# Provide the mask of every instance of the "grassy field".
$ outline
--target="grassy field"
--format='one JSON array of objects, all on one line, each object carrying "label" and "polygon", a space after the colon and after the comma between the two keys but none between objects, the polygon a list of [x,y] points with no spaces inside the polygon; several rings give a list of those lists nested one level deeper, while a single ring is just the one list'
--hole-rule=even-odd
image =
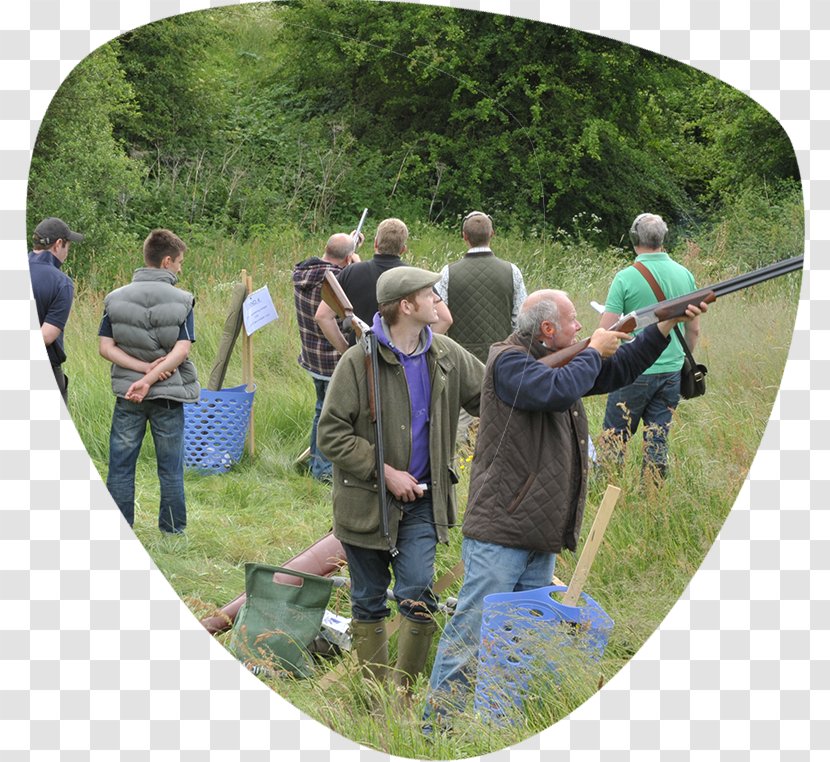
[{"label": "grassy field", "polygon": [[[374,714],[366,711],[365,689],[352,667],[334,686],[325,689],[314,680],[269,679],[272,687],[307,713],[348,737],[396,755],[435,758],[465,757],[487,753],[532,735],[569,713],[595,691],[601,674],[607,681],[632,657],[669,611],[708,552],[740,488],[759,443],[777,391],[791,337],[800,277],[793,275],[722,299],[702,321],[702,338],[695,357],[710,368],[707,396],[680,405],[671,434],[671,472],[662,490],[640,486],[640,442],[631,446],[626,466],[606,478],[592,477],[584,526],[587,530],[609,479],[623,492],[585,589],[616,622],[601,666],[585,675],[574,670],[562,684],[553,685],[541,674],[527,712],[506,727],[493,728],[471,719],[455,735],[426,743],[417,726],[426,683],[418,681],[412,710],[402,708],[388,695]],[[245,245],[191,242],[181,286],[195,292],[197,339],[192,356],[203,378],[207,378],[225,315],[229,291],[242,267],[254,273],[254,288],[268,284],[280,318],[254,336],[256,455],[222,476],[186,475],[189,526],[184,537],[161,536],[156,527],[158,494],[151,440],[147,439],[139,465],[135,532],[156,563],[197,618],[208,615],[244,590],[244,564],[253,560],[279,565],[328,531],[331,522],[330,489],[297,472],[292,462],[306,446],[314,404],[313,385],[297,364],[298,342],[289,275],[294,262],[318,253],[323,243],[284,233],[273,240]],[[106,478],[108,433],[112,404],[107,363],[97,355],[97,329],[104,297],[80,287],[66,337],[72,383],[69,411],[102,478]],[[624,262],[613,252],[599,252],[574,240],[548,244],[507,235],[494,240],[494,248],[522,267],[529,290],[553,286],[569,290],[588,335],[599,320],[587,305],[590,299],[604,300],[612,275]],[[413,230],[409,262],[436,269],[461,253],[460,239],[430,228]],[[735,272],[701,256],[697,247],[689,244],[675,254],[693,270],[702,286]],[[450,546],[439,548],[438,575],[452,567],[460,554],[460,532],[455,530]],[[602,397],[586,400],[593,435],[597,435],[606,400]],[[568,581],[577,557],[566,552],[557,561],[557,576]],[[238,349],[225,385],[242,382]],[[461,506],[465,501],[469,468],[464,468],[460,486]],[[349,602],[339,595],[332,605],[346,614]],[[320,677],[341,663],[336,660],[319,666]]]}]

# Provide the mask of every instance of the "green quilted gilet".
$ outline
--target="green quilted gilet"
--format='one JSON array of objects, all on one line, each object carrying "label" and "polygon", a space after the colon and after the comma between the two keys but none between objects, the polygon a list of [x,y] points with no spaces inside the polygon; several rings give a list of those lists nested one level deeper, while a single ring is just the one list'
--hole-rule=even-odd
[{"label": "green quilted gilet", "polygon": [[447,301],[454,321],[448,332],[449,336],[485,363],[491,344],[504,340],[512,331],[512,312],[514,292],[512,266],[491,253],[468,255],[449,266]]}]

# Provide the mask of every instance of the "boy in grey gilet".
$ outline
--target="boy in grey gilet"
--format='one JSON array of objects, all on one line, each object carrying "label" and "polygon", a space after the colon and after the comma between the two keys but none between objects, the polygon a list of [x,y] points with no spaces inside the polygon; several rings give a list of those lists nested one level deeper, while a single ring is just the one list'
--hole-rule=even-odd
[{"label": "boy in grey gilet", "polygon": [[112,363],[111,374],[112,389],[116,396],[110,438],[110,451],[107,488],[130,526],[134,523],[135,469],[148,422],[154,440],[160,485],[159,530],[168,533],[182,533],[187,525],[183,479],[184,453],[184,403],[198,401],[200,389],[194,365],[188,358],[194,336],[193,295],[176,287],[186,248],[184,242],[169,230],[157,229],[149,234],[143,246],[145,266],[136,270],[131,283],[109,293],[105,298],[105,310],[99,331],[99,354]]}]

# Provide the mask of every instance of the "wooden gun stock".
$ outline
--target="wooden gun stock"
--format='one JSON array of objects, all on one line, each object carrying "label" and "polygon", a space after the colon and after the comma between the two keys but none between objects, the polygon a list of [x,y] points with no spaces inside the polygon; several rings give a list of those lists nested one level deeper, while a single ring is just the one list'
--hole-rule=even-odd
[{"label": "wooden gun stock", "polygon": [[337,315],[341,320],[353,315],[353,306],[346,295],[332,270],[328,270],[325,274],[321,290],[321,295],[322,299]]},{"label": "wooden gun stock", "polygon": [[350,326],[359,339],[369,332],[369,327],[359,318],[354,314],[353,307],[333,272],[327,270],[321,290],[321,298],[335,313],[339,319],[345,321],[345,327]]},{"label": "wooden gun stock", "polygon": [[551,368],[559,368],[569,363],[577,355],[586,349],[589,345],[590,339],[584,339],[567,347],[540,358],[540,362]]},{"label": "wooden gun stock", "polygon": [[667,320],[683,316],[690,305],[699,305],[702,301],[708,304],[716,301],[716,295],[713,290],[704,288],[683,296],[661,302],[659,306],[654,310],[654,314],[658,321]]}]

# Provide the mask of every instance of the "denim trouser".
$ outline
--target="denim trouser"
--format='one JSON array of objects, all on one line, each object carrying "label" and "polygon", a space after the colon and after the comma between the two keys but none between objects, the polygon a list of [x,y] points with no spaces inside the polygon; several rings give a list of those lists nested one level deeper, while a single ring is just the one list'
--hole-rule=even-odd
[{"label": "denim trouser", "polygon": [[[391,581],[390,564],[395,576],[393,592],[401,614],[408,619],[422,620],[424,613],[436,611],[436,600],[432,590],[437,534],[434,524],[431,497],[427,495],[411,503],[392,503],[392,511],[400,504],[405,511],[399,523],[396,545],[399,554],[393,557],[388,551],[364,548],[343,543],[351,579],[351,604],[353,619],[360,621],[379,621],[389,614],[386,593]],[[378,510],[373,503],[367,510]]]},{"label": "denim trouser", "polygon": [[182,532],[186,527],[186,514],[183,478],[184,454],[184,411],[181,403],[165,400],[146,400],[137,404],[117,396],[112,420],[107,488],[130,526],[134,523],[136,465],[148,421],[155,446],[160,487],[159,528],[166,532]]},{"label": "denim trouser", "polygon": [[[644,426],[643,435],[645,444],[644,467],[651,464],[664,476],[668,465],[668,432],[673,413],[680,401],[680,372],[643,374],[631,384],[608,394],[603,430],[612,430],[620,439],[620,444],[624,445],[636,431],[641,420]],[[621,448],[616,455],[622,461],[623,453]]]},{"label": "denim trouser", "polygon": [[312,377],[316,393],[316,399],[315,412],[312,425],[310,445],[311,458],[310,463],[310,469],[313,476],[318,479],[330,481],[332,474],[332,463],[317,449],[317,432],[319,420],[330,379],[324,379]]},{"label": "denim trouser", "polygon": [[464,580],[454,615],[448,622],[439,643],[430,679],[429,689],[423,717],[427,721],[433,712],[442,715],[449,710],[455,712],[463,710],[477,666],[484,597],[490,594],[523,591],[551,585],[556,557],[553,553],[524,550],[480,541],[465,537],[462,544],[462,558],[464,565]]}]

